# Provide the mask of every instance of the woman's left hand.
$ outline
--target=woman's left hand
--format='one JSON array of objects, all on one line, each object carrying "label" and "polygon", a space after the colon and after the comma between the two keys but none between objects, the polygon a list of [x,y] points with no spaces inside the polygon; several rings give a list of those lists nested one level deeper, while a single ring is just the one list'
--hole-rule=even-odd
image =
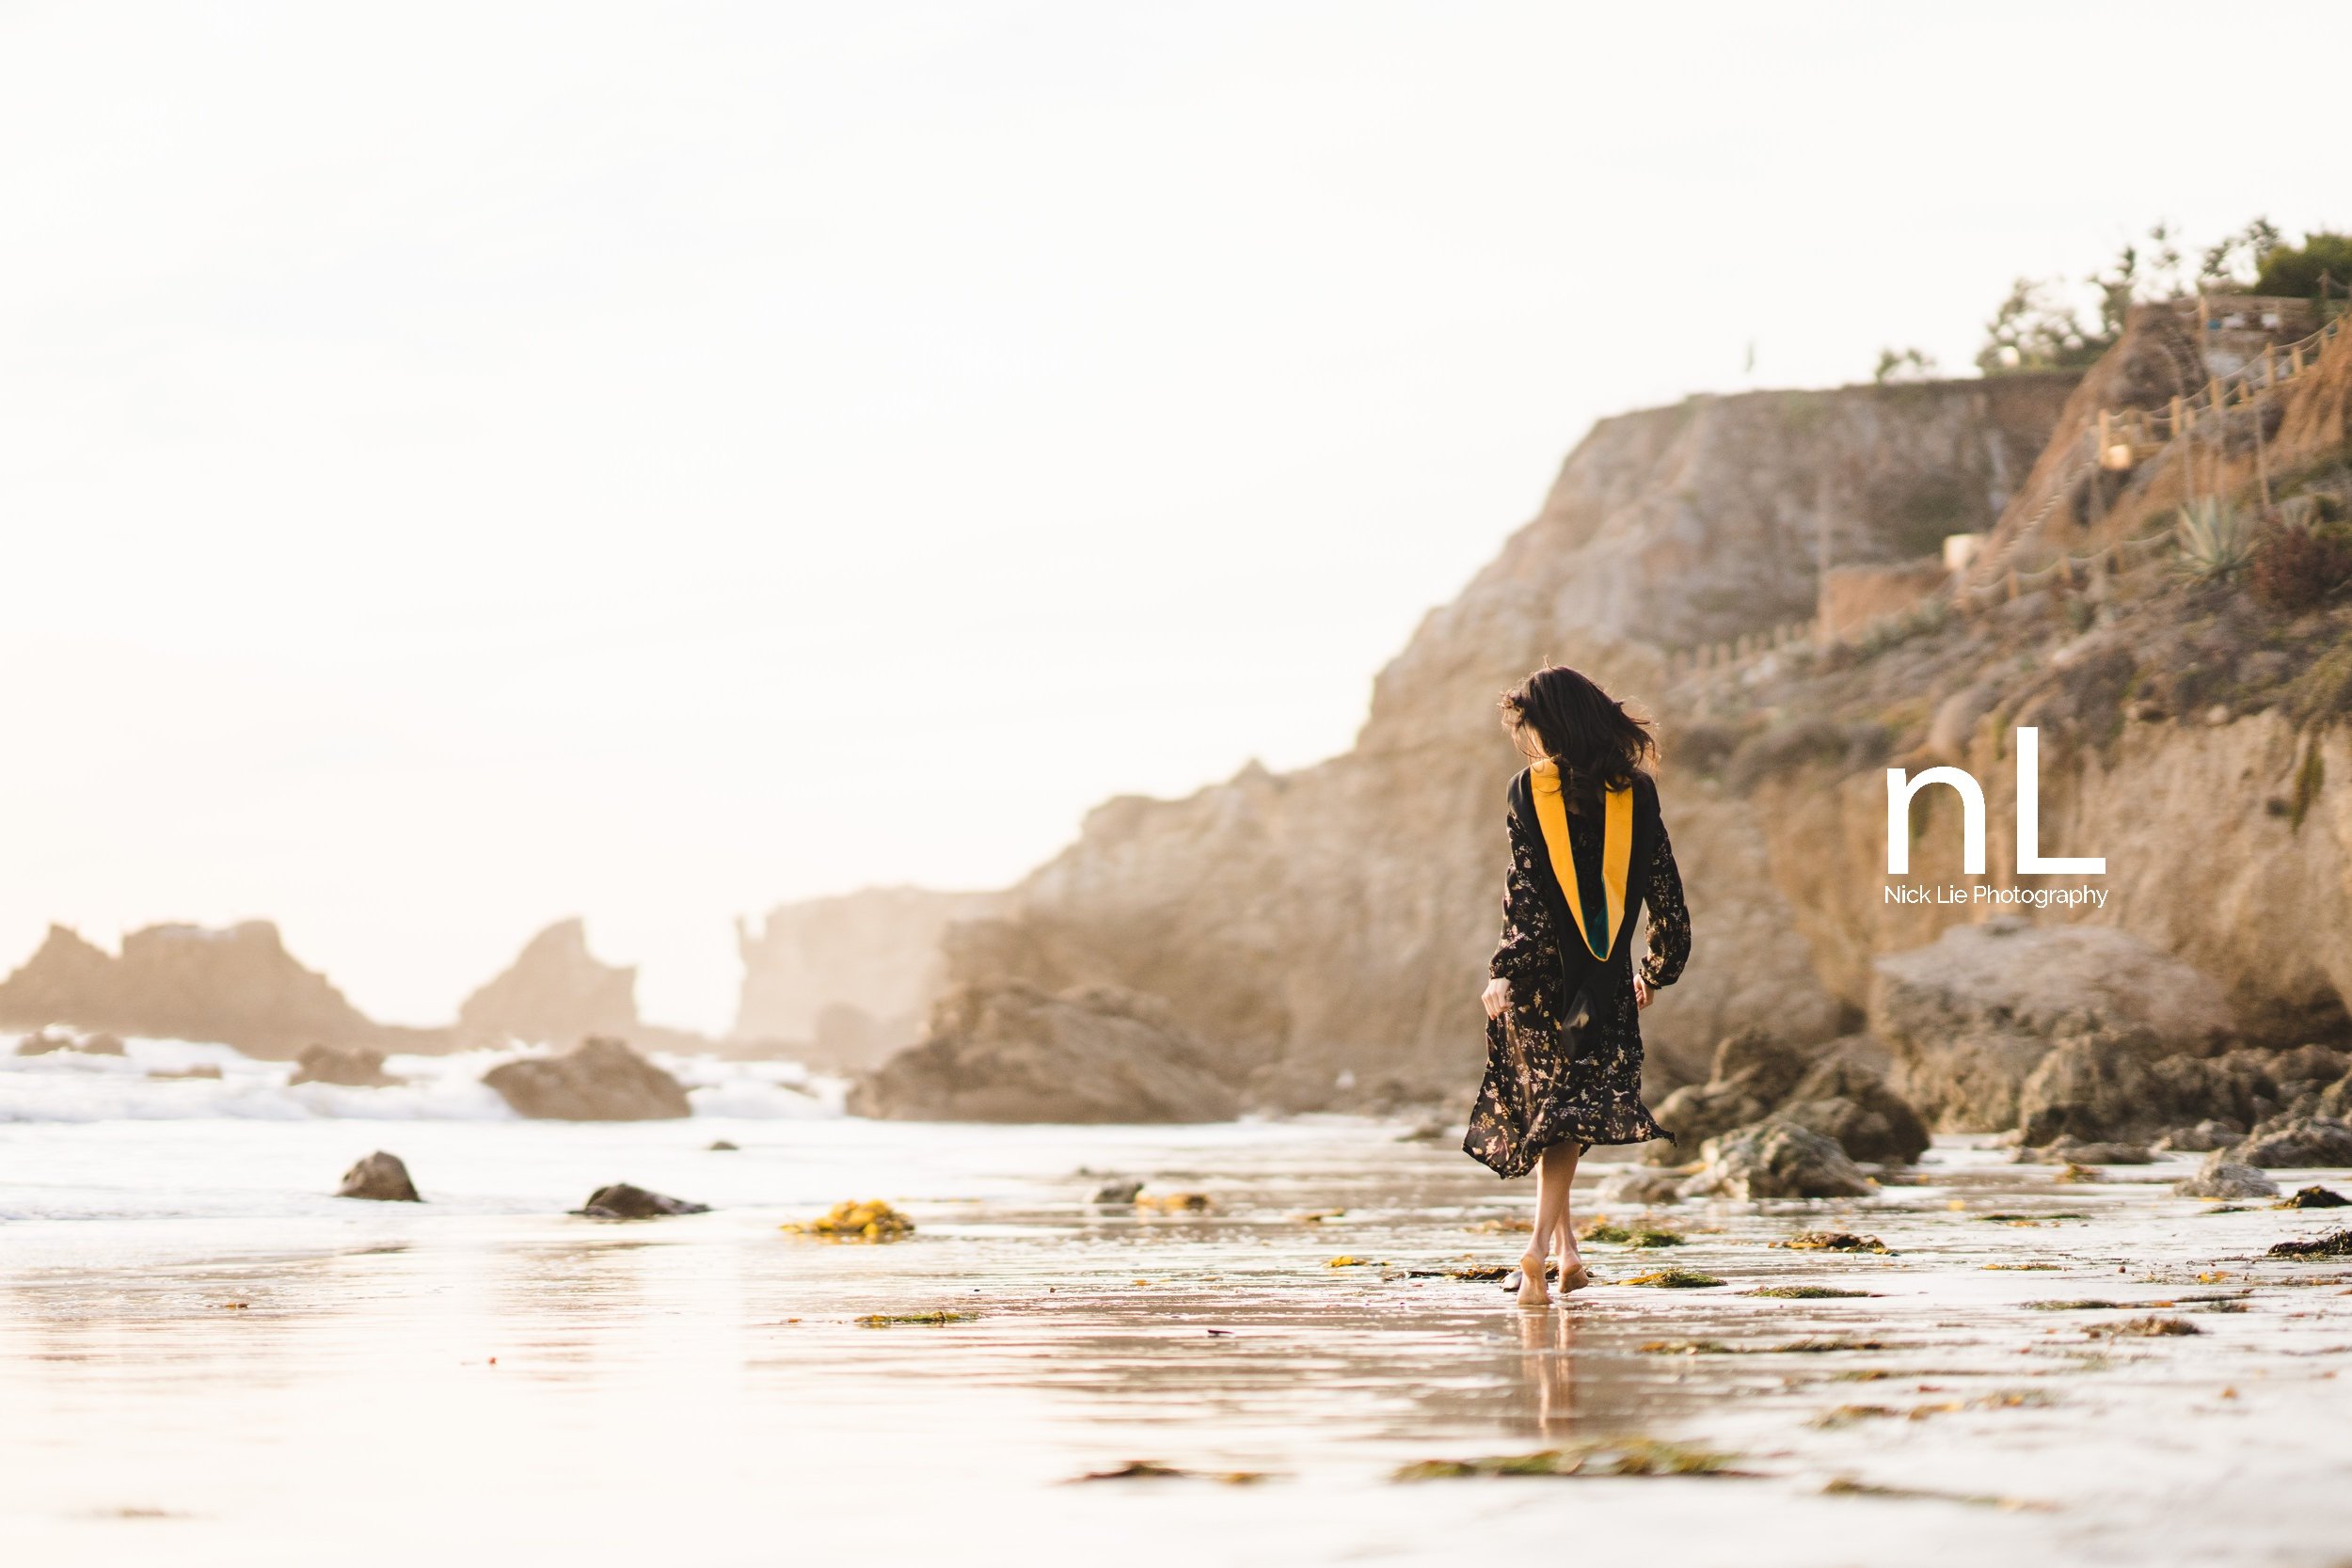
[{"label": "woman's left hand", "polygon": [[1637,1005],[1637,1010],[1645,1009],[1655,998],[1655,992],[1645,979],[1638,975],[1632,980]]}]

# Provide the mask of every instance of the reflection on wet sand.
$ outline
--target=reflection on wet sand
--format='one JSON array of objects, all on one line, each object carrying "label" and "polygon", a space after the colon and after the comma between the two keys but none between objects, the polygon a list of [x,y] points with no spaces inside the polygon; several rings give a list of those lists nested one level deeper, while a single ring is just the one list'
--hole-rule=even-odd
[{"label": "reflection on wet sand", "polygon": [[[1856,1560],[2062,1562],[2088,1538],[2217,1563],[2293,1560],[2318,1537],[2288,1500],[2352,1465],[2336,1370],[2352,1364],[2352,1278],[2337,1264],[2269,1259],[2269,1243],[2313,1227],[2293,1212],[2215,1212],[2128,1178],[2060,1195],[2044,1172],[1945,1149],[1917,1184],[1852,1204],[1676,1211],[1672,1258],[1695,1289],[1640,1288],[1661,1255],[1595,1241],[1586,1254],[1599,1283],[1546,1311],[1524,1312],[1487,1276],[1520,1243],[1495,1229],[1524,1199],[1433,1151],[1325,1129],[1311,1158],[1278,1127],[1208,1155],[1176,1132],[1137,1173],[1152,1188],[1199,1187],[1212,1202],[1171,1212],[1098,1204],[1071,1159],[971,1192],[893,1195],[919,1222],[906,1241],[836,1243],[780,1230],[827,1204],[723,1201],[719,1212],[625,1226],[551,1213],[401,1215],[402,1237],[312,1253],[24,1271],[0,1299],[0,1519],[44,1564],[120,1560],[130,1518],[193,1560],[310,1561],[322,1538],[357,1561],[409,1561],[455,1531],[482,1556],[557,1552],[583,1563],[674,1555],[767,1562],[781,1531],[814,1559],[1055,1561],[1117,1549],[1126,1561],[1298,1561],[1446,1556],[1502,1510],[1536,1531],[1574,1528],[1595,1552],[1641,1547],[1662,1504],[1692,1547],[1736,1548],[1753,1564],[1812,1563],[1833,1538]],[[1630,1453],[1724,1453],[1722,1469],[1611,1480],[1600,1465],[1542,1480],[1391,1481],[1399,1471],[1482,1477],[1536,1449],[1577,1455],[1608,1442]],[[435,1511],[347,1532],[382,1505],[384,1478],[351,1456],[382,1452]],[[2185,1500],[2243,1522],[2234,1531],[2150,1524]],[[2217,1490],[2216,1458],[2260,1443],[2265,1466]],[[1168,1473],[1267,1476],[1263,1487],[1202,1489]],[[1882,1247],[1780,1244],[1839,1228]],[[726,1167],[760,1181],[756,1147]]]}]

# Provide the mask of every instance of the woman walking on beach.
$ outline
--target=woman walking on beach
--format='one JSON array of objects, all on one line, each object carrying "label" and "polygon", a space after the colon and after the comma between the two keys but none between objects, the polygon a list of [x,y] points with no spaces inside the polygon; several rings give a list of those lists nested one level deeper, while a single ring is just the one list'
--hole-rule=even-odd
[{"label": "woman walking on beach", "polygon": [[[1691,923],[1648,766],[1658,755],[1647,725],[1574,669],[1559,665],[1534,673],[1502,698],[1503,723],[1531,765],[1514,778],[1509,792],[1510,863],[1503,899],[1504,923],[1482,1000],[1487,1018],[1488,1062],[1463,1148],[1505,1179],[1538,1171],[1537,1214],[1520,1270],[1519,1304],[1545,1306],[1547,1249],[1555,1251],[1564,1292],[1590,1283],[1577,1248],[1569,1210],[1570,1182],[1581,1152],[1595,1144],[1630,1144],[1666,1136],[1640,1098],[1643,1053],[1638,1014],[1686,965]],[[1649,914],[1645,952],[1636,968],[1629,936],[1645,907]]]}]

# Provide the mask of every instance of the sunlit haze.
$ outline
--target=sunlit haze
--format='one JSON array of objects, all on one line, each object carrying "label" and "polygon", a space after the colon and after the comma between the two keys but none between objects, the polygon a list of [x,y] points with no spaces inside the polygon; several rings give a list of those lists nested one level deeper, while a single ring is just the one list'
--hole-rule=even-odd
[{"label": "sunlit haze", "polygon": [[0,973],[59,920],[102,942],[157,920],[276,919],[294,952],[381,1018],[437,1022],[548,920],[581,913],[601,957],[638,964],[650,1018],[715,1029],[733,1012],[733,916],[873,882],[1002,885],[1054,852],[1109,795],[1185,792],[1256,759],[1295,767],[1349,743],[1378,666],[1533,513],[1562,457],[1595,418],[1701,391],[1866,379],[1882,346],[1920,345],[1959,373],[2013,276],[2087,272],[2157,217],[2208,239],[2263,212],[2291,233],[2352,216],[2306,204],[2337,183],[2339,112],[2325,96],[2216,75],[2213,117],[2170,92],[2213,10],[2142,5],[2131,24],[2069,8],[1408,6],[1350,5],[12,7],[0,13],[0,523],[7,540],[0,692]]}]

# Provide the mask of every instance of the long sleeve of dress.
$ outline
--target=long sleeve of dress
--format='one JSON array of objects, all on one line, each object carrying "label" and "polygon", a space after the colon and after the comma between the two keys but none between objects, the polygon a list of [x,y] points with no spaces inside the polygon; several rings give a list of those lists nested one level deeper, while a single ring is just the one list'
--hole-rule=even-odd
[{"label": "long sleeve of dress", "polygon": [[1691,922],[1670,841],[1661,823],[1645,895],[1647,913],[1646,951],[1640,966],[1640,977],[1651,988],[1670,986],[1679,977],[1689,958],[1692,942]]},{"label": "long sleeve of dress", "polygon": [[1529,991],[1528,982],[1539,970],[1555,969],[1560,961],[1549,913],[1535,884],[1534,847],[1516,815],[1508,817],[1511,857],[1502,901],[1503,922],[1498,946],[1490,960],[1489,974],[1511,982],[1515,991]]}]

